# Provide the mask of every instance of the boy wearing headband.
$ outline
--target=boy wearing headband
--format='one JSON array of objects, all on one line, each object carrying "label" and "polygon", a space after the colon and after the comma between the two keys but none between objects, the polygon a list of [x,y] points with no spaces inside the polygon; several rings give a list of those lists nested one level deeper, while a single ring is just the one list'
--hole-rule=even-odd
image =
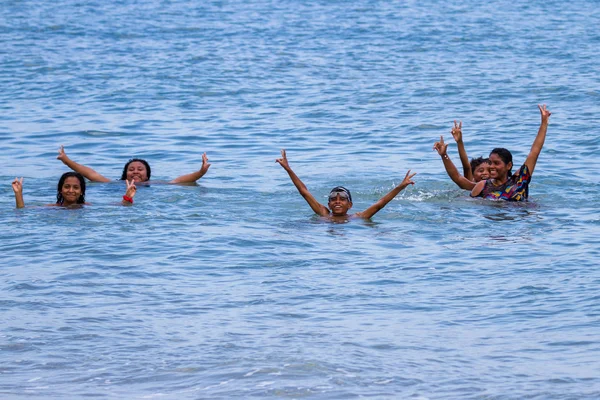
[{"label": "boy wearing headband", "polygon": [[[328,207],[319,203],[290,167],[287,159],[285,150],[281,150],[282,158],[276,159],[276,162],[280,164],[288,174],[301,195],[307,202],[315,213],[323,217],[327,217],[332,219],[349,217],[348,212],[352,206],[352,198],[349,190],[341,186],[336,187],[330,192],[328,200]],[[410,184],[414,185],[412,179],[417,173],[410,174],[410,169],[402,182],[383,197],[377,202],[364,211],[349,216],[357,217],[369,219],[386,205],[397,195]]]}]

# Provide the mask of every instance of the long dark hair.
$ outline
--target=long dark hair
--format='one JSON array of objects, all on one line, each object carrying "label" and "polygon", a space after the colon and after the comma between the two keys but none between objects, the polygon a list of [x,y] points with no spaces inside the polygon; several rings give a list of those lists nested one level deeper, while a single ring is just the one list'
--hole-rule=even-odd
[{"label": "long dark hair", "polygon": [[127,178],[127,170],[129,166],[132,162],[140,162],[145,166],[147,173],[147,180],[150,180],[151,173],[151,169],[147,161],[143,160],[144,159],[133,158],[128,161],[125,165],[122,174],[121,180],[126,180]]},{"label": "long dark hair", "polygon": [[77,200],[77,204],[85,204],[85,195],[86,185],[84,177],[80,174],[76,172],[68,172],[63,174],[59,180],[57,188],[57,198],[56,205],[63,205],[64,199],[62,193],[62,187],[66,179],[70,177],[76,177],[79,181],[81,190],[81,194]]},{"label": "long dark hair", "polygon": [[[490,153],[490,155],[495,154],[499,156],[505,164],[512,163],[512,155],[510,151],[504,148],[494,148]],[[508,177],[512,175],[512,167],[508,172],[507,178]]]}]

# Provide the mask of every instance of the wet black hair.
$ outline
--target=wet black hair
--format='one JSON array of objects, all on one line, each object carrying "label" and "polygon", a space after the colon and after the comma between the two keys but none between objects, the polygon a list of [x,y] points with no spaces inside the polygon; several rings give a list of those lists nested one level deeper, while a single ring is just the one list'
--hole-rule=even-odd
[{"label": "wet black hair", "polygon": [[333,193],[337,193],[342,192],[347,194],[349,202],[352,202],[352,198],[349,190],[344,187],[341,186],[337,186],[331,190],[330,195]]},{"label": "wet black hair", "polygon": [[66,172],[60,177],[57,187],[57,198],[56,205],[63,205],[64,199],[62,193],[62,187],[66,179],[70,177],[75,177],[79,180],[81,189],[81,195],[77,200],[77,204],[85,204],[85,195],[86,185],[84,177],[80,174],[76,172]]},{"label": "wet black hair", "polygon": [[484,163],[488,163],[489,165],[490,161],[489,158],[477,157],[479,158],[475,158],[471,159],[470,163],[472,174],[474,174],[476,169],[482,164]]},{"label": "wet black hair", "polygon": [[[490,153],[490,155],[495,154],[499,156],[505,164],[512,163],[512,155],[510,151],[504,148],[494,148]],[[512,167],[508,172],[508,176],[512,176]]]},{"label": "wet black hair", "polygon": [[134,158],[128,161],[125,165],[122,174],[121,180],[126,180],[127,178],[127,170],[129,166],[132,162],[141,162],[145,166],[147,173],[147,180],[150,180],[151,172],[150,166],[149,166],[148,162],[142,159]]}]

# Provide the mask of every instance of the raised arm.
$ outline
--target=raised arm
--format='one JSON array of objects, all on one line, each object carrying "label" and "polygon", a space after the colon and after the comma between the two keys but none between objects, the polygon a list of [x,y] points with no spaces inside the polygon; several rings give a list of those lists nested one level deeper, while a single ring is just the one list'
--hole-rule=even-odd
[{"label": "raised arm", "polygon": [[81,165],[75,162],[69,158],[66,154],[64,150],[64,145],[60,145],[59,154],[57,157],[57,159],[62,161],[66,166],[79,173],[89,180],[95,182],[110,182],[110,179],[107,178],[98,173],[94,170],[86,166]]},{"label": "raised arm", "polygon": [[525,162],[531,174],[533,173],[536,163],[545,141],[549,120],[551,113],[550,111],[546,109],[545,103],[543,106],[537,105],[540,111],[541,117],[541,123],[536,137],[534,141],[529,154]]},{"label": "raised arm", "polygon": [[201,169],[195,172],[189,174],[183,175],[169,182],[170,183],[191,183],[195,182],[199,179],[205,175],[211,165],[208,161],[206,154],[207,153],[203,153],[202,158],[202,164]]},{"label": "raised arm", "polygon": [[123,196],[122,204],[125,206],[129,206],[133,205],[133,199],[136,193],[137,189],[135,185],[133,180],[129,181],[125,179],[126,185],[126,192]]},{"label": "raised arm", "polygon": [[409,174],[412,172],[409,170],[401,183],[384,196],[378,201],[374,204],[362,212],[356,213],[356,216],[368,219],[370,218],[383,208],[397,195],[404,189],[409,185],[414,185],[412,179],[417,173]]},{"label": "raised arm", "polygon": [[276,162],[280,164],[288,174],[296,187],[298,191],[307,202],[312,209],[315,213],[321,216],[327,216],[331,213],[326,207],[317,201],[311,193],[310,193],[305,185],[298,177],[290,167],[287,159],[285,150],[281,150],[282,158],[276,159]]},{"label": "raised arm", "polygon": [[464,144],[462,136],[462,120],[457,124],[456,120],[454,120],[454,126],[451,131],[453,137],[457,144],[457,147],[462,166],[463,166],[463,173],[464,177],[470,181],[474,180],[470,164]]},{"label": "raised arm", "polygon": [[15,179],[12,183],[12,188],[15,194],[16,208],[23,208],[24,206],[24,202],[23,198],[22,187],[23,177],[19,178],[21,179],[15,178]]},{"label": "raised arm", "polygon": [[447,154],[447,150],[448,144],[444,143],[443,136],[441,136],[439,142],[434,143],[433,149],[436,150],[441,157],[445,168],[448,175],[452,180],[456,184],[462,189],[467,190],[472,190],[475,185],[475,183],[461,175]]}]

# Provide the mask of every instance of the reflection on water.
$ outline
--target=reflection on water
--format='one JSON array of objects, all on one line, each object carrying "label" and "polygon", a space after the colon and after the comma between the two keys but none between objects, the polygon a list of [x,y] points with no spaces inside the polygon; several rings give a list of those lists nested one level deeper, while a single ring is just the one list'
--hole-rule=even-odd
[{"label": "reflection on water", "polygon": [[525,221],[534,222],[542,219],[537,210],[539,207],[534,203],[527,202],[523,203],[482,200],[482,202],[490,202],[489,206],[484,209],[489,212],[482,214],[484,218],[494,221]]}]

